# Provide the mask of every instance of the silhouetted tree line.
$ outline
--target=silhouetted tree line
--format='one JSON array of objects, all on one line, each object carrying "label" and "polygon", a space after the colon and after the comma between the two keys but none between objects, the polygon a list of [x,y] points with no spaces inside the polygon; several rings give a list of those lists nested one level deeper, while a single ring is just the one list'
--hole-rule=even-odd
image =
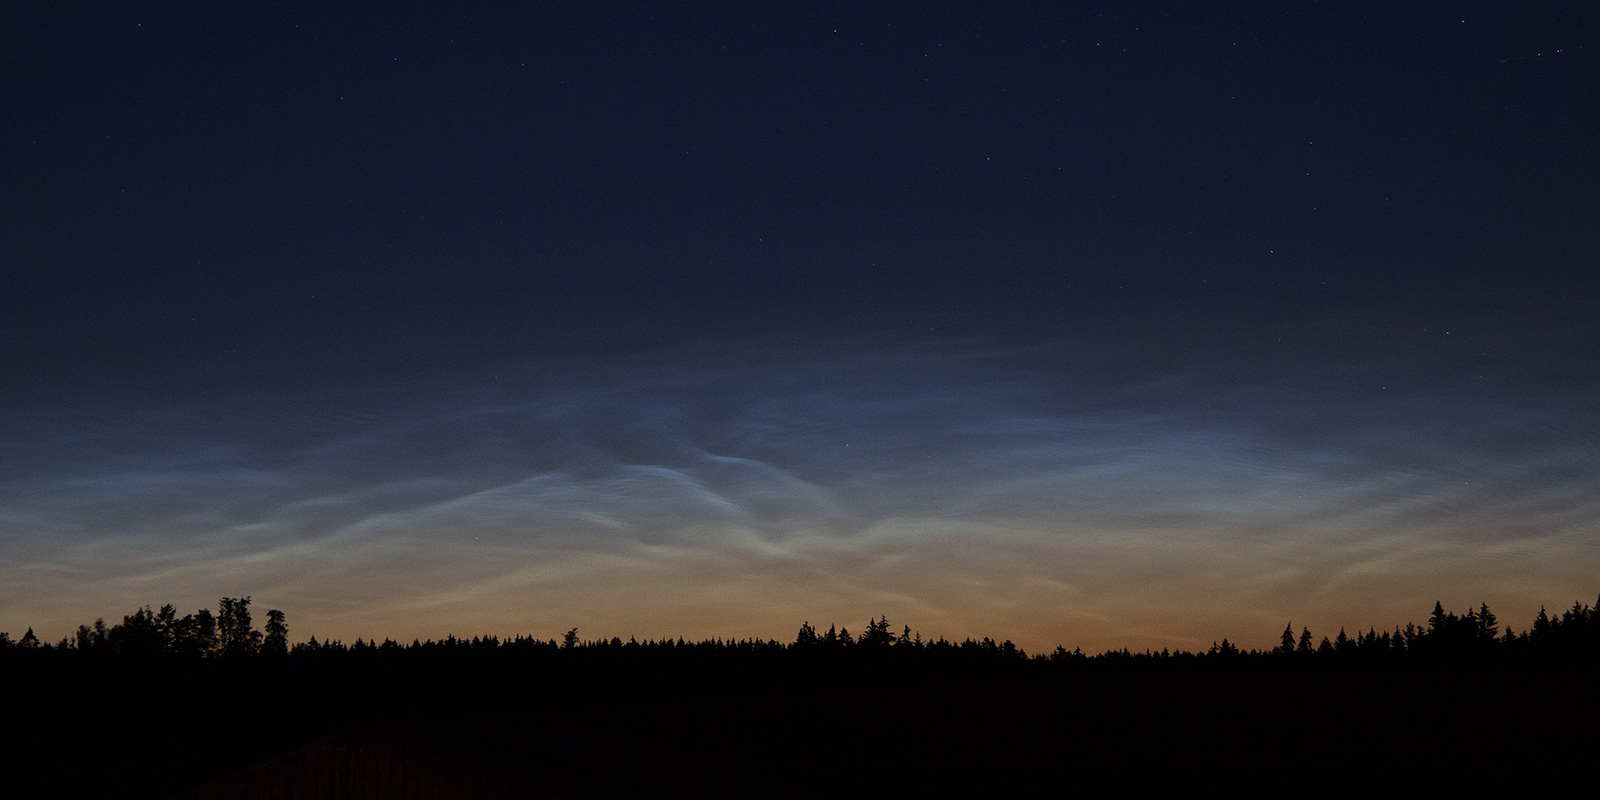
[{"label": "silhouetted tree line", "polygon": [[169,657],[194,658],[212,657],[233,659],[258,655],[279,656],[289,653],[288,629],[284,612],[274,609],[267,612],[264,632],[255,628],[250,610],[251,597],[222,598],[215,616],[208,608],[178,618],[176,608],[169,603],[154,611],[148,605],[124,617],[121,623],[108,627],[102,618],[89,625],[82,625],[53,646],[41,644],[31,627],[14,643],[8,633],[0,632],[0,650],[37,650],[138,658]]},{"label": "silhouetted tree line", "polygon": [[[12,686],[6,718],[27,736],[0,756],[14,796],[170,797],[341,732],[350,732],[569,797],[670,796],[985,795],[995,792],[995,777],[1027,775],[1038,785],[1064,788],[1094,777],[1170,776],[1180,790],[1202,776],[1251,775],[1272,787],[1303,779],[1307,763],[1415,764],[1395,754],[1425,753],[1428,776],[1401,768],[1386,784],[1437,794],[1436,774],[1471,776],[1469,789],[1481,789],[1480,752],[1494,752],[1507,762],[1565,765],[1587,777],[1592,741],[1555,732],[1584,729],[1600,711],[1600,690],[1590,678],[1600,657],[1600,611],[1579,602],[1559,614],[1542,611],[1526,631],[1510,631],[1485,604],[1454,614],[1438,603],[1424,623],[1326,635],[1289,623],[1273,648],[1247,650],[1224,638],[1204,650],[1112,650],[1094,655],[1063,647],[1032,654],[1008,640],[931,638],[878,616],[858,630],[802,623],[793,639],[587,638],[575,627],[553,637],[448,636],[440,640],[290,640],[286,617],[274,609],[259,620],[246,596],[186,615],[169,606],[139,609],[111,625],[100,619],[48,645],[30,630],[18,638],[0,634],[0,672]],[[1485,702],[1485,687],[1506,687],[1505,701]],[[896,771],[897,762],[934,765],[928,770]],[[1560,692],[1516,691],[1519,686],[1560,686]],[[1440,741],[1469,742],[1471,747],[1434,747]],[[1555,793],[1530,784],[1521,794]]]},{"label": "silhouetted tree line", "polygon": [[1125,665],[1132,663],[1367,663],[1415,661],[1452,661],[1549,656],[1600,657],[1600,598],[1594,607],[1579,602],[1555,616],[1542,607],[1530,628],[1521,633],[1502,627],[1486,603],[1459,615],[1437,603],[1424,626],[1409,623],[1381,633],[1373,628],[1351,635],[1342,627],[1335,636],[1318,638],[1307,628],[1287,624],[1276,647],[1269,650],[1244,650],[1224,638],[1204,651],[1170,650],[1134,652],[1124,648],[1093,655],[1059,646],[1049,653],[1031,655],[1008,639],[926,640],[907,625],[897,635],[886,618],[872,617],[859,637],[833,624],[824,633],[803,622],[793,642],[745,639],[582,639],[573,627],[558,640],[524,636],[502,639],[493,635],[410,642],[316,640],[290,644],[285,614],[275,608],[267,612],[263,631],[254,628],[250,597],[222,598],[214,615],[208,608],[179,617],[173,605],[141,608],[109,628],[101,618],[52,645],[42,643],[30,627],[19,640],[0,632],[0,653],[30,652],[142,658],[216,659],[287,658],[310,661],[375,658],[407,654],[419,656],[549,654],[571,651],[589,659],[645,654],[737,654],[813,660],[849,658],[912,663],[914,654],[927,661]]}]

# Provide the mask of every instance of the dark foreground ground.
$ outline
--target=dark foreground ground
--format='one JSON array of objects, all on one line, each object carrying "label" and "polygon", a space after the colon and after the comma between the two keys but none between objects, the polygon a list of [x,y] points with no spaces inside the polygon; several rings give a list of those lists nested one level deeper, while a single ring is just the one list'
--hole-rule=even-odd
[{"label": "dark foreground ground", "polygon": [[507,660],[321,664],[298,661],[120,663],[58,660],[4,664],[4,725],[21,740],[4,748],[2,782],[8,797],[171,797],[215,782],[340,733],[522,789],[524,797],[704,797],[957,796],[1217,788],[1245,795],[1338,795],[1369,791],[1559,792],[1574,778],[1589,786],[1600,752],[1596,673],[1584,664],[1403,666],[1390,668],[1291,668],[1260,660],[1234,669],[1046,669],[1038,667],[921,670],[891,663],[738,660],[635,663],[575,658],[532,666]]}]

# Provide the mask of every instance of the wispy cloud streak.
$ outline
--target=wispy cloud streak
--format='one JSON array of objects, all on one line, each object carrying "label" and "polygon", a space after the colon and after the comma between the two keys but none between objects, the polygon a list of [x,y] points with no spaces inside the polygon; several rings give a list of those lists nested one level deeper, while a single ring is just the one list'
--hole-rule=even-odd
[{"label": "wispy cloud streak", "polygon": [[1239,606],[1288,611],[1342,592],[1361,595],[1348,605],[1374,614],[1480,575],[1523,576],[1507,595],[1521,601],[1539,584],[1595,574],[1600,444],[1571,434],[1592,397],[1385,395],[1382,373],[1343,383],[1314,374],[1251,382],[1226,363],[1198,363],[1152,375],[1111,375],[1066,352],[953,345],[839,353],[790,347],[761,352],[671,352],[648,359],[541,369],[395,393],[237,400],[196,408],[31,410],[4,423],[10,454],[0,466],[4,624],[54,631],[101,614],[164,600],[206,606],[223,594],[253,593],[292,610],[323,635],[436,635],[465,626],[508,632],[584,624],[621,633],[762,633],[825,614],[846,622],[884,611],[954,634],[1003,628],[1025,642],[1197,642]]}]

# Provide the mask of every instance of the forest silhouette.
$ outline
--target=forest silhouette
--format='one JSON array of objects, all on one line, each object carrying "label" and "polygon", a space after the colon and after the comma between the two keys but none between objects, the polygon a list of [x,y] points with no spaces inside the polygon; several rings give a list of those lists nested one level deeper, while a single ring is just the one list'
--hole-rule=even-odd
[{"label": "forest silhouette", "polygon": [[[460,797],[815,796],[988,794],[1037,786],[1051,791],[1220,785],[1253,793],[1275,785],[1311,795],[1352,790],[1356,779],[1423,788],[1549,787],[1585,773],[1595,754],[1596,666],[1600,666],[1600,603],[1540,613],[1524,631],[1503,627],[1486,603],[1457,614],[1436,603],[1425,623],[1323,636],[1289,623],[1272,649],[1243,649],[1223,638],[1204,651],[1027,652],[1009,641],[929,639],[875,616],[860,631],[801,623],[794,640],[584,638],[575,627],[557,638],[479,636],[422,641],[290,641],[287,615],[270,609],[258,631],[247,596],[182,615],[171,605],[138,609],[111,626],[99,619],[52,643],[0,632],[0,673],[6,677],[8,727],[25,735],[5,752],[4,772],[18,796],[244,797],[244,786],[283,753],[362,753],[448,766],[412,772],[501,788]],[[435,796],[434,790],[415,789],[369,796]]]}]

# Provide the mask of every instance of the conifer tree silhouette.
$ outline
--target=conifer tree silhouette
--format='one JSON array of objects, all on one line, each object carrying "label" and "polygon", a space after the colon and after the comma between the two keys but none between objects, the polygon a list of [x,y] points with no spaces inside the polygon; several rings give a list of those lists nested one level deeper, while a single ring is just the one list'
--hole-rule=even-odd
[{"label": "conifer tree silhouette", "polygon": [[261,633],[253,628],[251,615],[249,609],[251,598],[247,596],[242,598],[222,598],[219,603],[218,624],[218,641],[219,653],[224,656],[235,657],[255,654],[259,649],[262,637]]},{"label": "conifer tree silhouette", "polygon": [[893,644],[895,637],[889,630],[889,625],[886,616],[881,619],[871,619],[867,629],[858,640],[858,644],[864,647],[873,648],[887,647]]},{"label": "conifer tree silhouette", "polygon": [[803,648],[817,645],[820,641],[818,635],[813,626],[808,622],[803,623],[799,630],[795,641],[795,645]]},{"label": "conifer tree silhouette", "polygon": [[1479,639],[1487,643],[1492,644],[1498,635],[1498,629],[1497,618],[1489,609],[1486,603],[1482,603],[1477,617],[1477,631]]},{"label": "conifer tree silhouette", "polygon": [[288,653],[288,628],[284,612],[277,609],[268,610],[265,626],[265,637],[262,643],[261,652],[268,655],[283,655]]}]

